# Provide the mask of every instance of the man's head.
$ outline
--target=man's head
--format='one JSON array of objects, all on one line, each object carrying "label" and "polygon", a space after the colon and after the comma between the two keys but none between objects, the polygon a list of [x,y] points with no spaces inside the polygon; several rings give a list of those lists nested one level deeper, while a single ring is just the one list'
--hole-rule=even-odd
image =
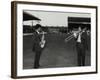
[{"label": "man's head", "polygon": [[36,24],[35,26],[35,30],[40,32],[42,28],[43,27],[39,24]]},{"label": "man's head", "polygon": [[82,30],[81,26],[79,26],[78,29],[80,32]]}]

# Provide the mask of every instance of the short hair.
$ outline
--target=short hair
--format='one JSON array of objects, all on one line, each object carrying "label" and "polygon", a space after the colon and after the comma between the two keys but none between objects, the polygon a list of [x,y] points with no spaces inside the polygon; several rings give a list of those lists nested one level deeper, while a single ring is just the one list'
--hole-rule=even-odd
[{"label": "short hair", "polygon": [[39,24],[36,24],[35,27],[35,29],[41,28],[43,27]]}]

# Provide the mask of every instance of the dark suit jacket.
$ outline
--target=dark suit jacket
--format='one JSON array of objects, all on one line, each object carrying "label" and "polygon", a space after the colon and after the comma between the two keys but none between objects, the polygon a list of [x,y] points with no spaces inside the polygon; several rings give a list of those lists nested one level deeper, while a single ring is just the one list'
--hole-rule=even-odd
[{"label": "dark suit jacket", "polygon": [[[85,32],[83,32],[81,36],[81,44],[83,45],[84,49],[88,49],[87,40],[87,33]],[[77,38],[76,41],[77,43]]]},{"label": "dark suit jacket", "polygon": [[36,52],[40,52],[42,49],[40,45],[41,37],[41,35],[36,32],[34,32],[33,35],[33,46],[32,50]]},{"label": "dark suit jacket", "polygon": [[87,48],[88,44],[87,46],[87,33],[85,32],[83,32],[81,36],[81,40],[84,47]]}]

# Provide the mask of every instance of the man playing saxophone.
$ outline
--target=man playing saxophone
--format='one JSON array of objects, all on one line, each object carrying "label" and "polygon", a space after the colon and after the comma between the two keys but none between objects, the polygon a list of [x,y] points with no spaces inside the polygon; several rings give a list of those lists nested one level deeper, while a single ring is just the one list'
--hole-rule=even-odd
[{"label": "man playing saxophone", "polygon": [[46,42],[44,38],[45,38],[44,33],[42,30],[41,25],[40,24],[36,24],[35,28],[35,32],[33,34],[33,50],[35,53],[34,66],[34,68],[39,68],[40,64],[39,63],[41,54]]}]

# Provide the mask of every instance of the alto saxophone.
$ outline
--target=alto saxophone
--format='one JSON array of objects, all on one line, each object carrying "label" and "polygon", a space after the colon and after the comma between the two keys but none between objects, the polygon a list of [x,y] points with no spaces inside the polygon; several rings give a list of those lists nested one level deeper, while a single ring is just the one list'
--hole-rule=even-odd
[{"label": "alto saxophone", "polygon": [[45,45],[46,41],[45,40],[45,35],[44,37],[45,32],[40,33],[42,34],[40,45],[42,49]]}]

